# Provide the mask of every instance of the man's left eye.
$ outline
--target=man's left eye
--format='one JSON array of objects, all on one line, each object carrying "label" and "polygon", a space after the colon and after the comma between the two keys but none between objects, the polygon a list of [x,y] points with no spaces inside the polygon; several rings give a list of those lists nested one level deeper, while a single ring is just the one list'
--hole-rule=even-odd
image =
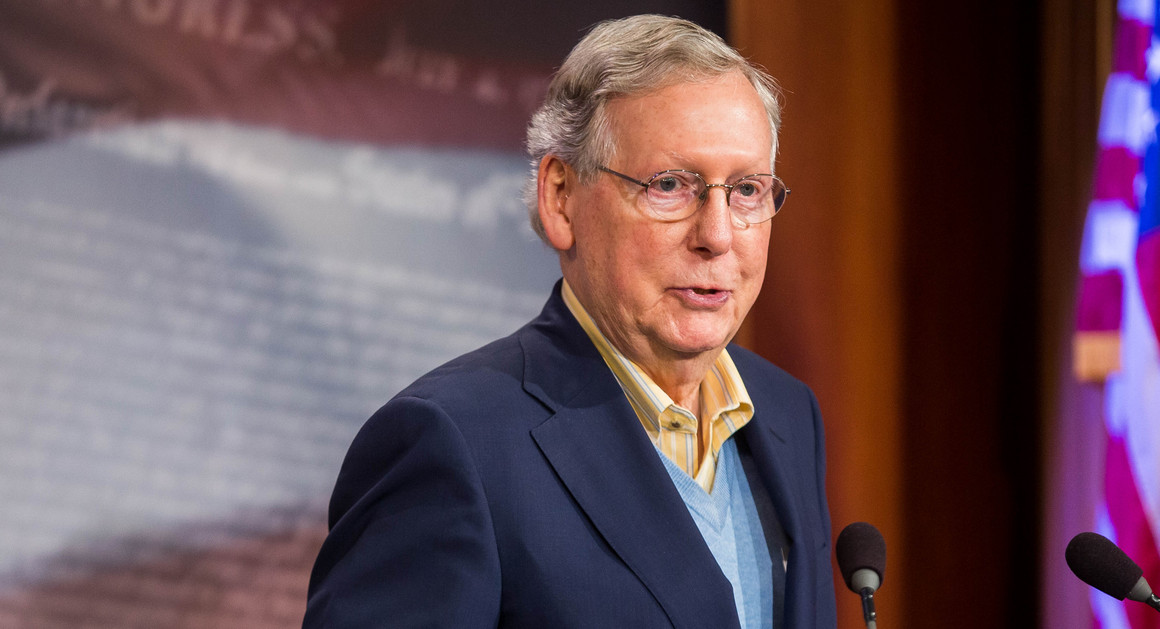
[{"label": "man's left eye", "polygon": [[752,196],[758,193],[758,187],[753,182],[740,182],[734,186],[734,191],[744,196]]}]

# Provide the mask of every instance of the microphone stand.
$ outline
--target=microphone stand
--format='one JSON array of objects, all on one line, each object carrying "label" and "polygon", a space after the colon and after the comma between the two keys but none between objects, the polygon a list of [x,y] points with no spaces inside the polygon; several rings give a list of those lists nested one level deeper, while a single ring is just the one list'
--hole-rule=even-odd
[{"label": "microphone stand", "polygon": [[[869,587],[863,587],[860,593],[862,604],[863,616],[867,629],[877,629],[876,618],[876,613],[874,599],[874,590]],[[1156,601],[1160,604],[1160,598]]]}]

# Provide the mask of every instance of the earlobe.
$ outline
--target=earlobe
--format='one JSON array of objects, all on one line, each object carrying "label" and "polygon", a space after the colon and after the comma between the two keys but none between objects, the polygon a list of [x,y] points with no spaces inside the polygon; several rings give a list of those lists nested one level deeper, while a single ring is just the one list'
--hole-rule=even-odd
[{"label": "earlobe", "polygon": [[575,184],[575,180],[569,177],[569,169],[565,163],[555,156],[549,155],[543,158],[539,165],[537,180],[538,206],[539,216],[548,240],[552,247],[560,251],[566,251],[572,248],[575,240],[568,201],[571,186]]}]

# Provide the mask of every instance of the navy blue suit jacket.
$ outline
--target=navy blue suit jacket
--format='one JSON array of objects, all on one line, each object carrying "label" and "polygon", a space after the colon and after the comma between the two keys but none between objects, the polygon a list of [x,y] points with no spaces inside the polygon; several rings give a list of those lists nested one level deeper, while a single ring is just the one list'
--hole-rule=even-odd
[{"label": "navy blue suit jacket", "polygon": [[[739,626],[731,589],[611,372],[559,296],[559,284],[539,317],[511,335],[445,364],[405,389],[372,416],[357,435],[343,464],[330,504],[330,528],[311,575],[305,627],[525,627],[529,628],[660,627],[714,628]],[[822,426],[816,400],[806,386],[751,352],[731,345],[730,352],[755,404],[755,418],[736,435],[750,450],[759,482],[765,485],[789,545],[782,625],[789,629],[835,628],[836,618],[830,556],[830,525],[823,483],[824,463]]]}]

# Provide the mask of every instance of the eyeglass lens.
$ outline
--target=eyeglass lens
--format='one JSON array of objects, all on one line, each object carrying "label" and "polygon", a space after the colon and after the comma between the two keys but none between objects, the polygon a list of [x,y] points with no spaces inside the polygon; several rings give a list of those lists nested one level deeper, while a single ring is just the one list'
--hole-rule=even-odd
[{"label": "eyeglass lens", "polygon": [[723,187],[728,205],[737,218],[747,223],[759,223],[769,219],[778,211],[784,202],[787,190],[783,184],[773,176],[761,174],[747,176],[732,184],[707,184],[699,174],[690,171],[675,170],[659,173],[646,183],[647,197],[652,210],[663,219],[676,220],[689,216],[704,204],[712,187]]}]

